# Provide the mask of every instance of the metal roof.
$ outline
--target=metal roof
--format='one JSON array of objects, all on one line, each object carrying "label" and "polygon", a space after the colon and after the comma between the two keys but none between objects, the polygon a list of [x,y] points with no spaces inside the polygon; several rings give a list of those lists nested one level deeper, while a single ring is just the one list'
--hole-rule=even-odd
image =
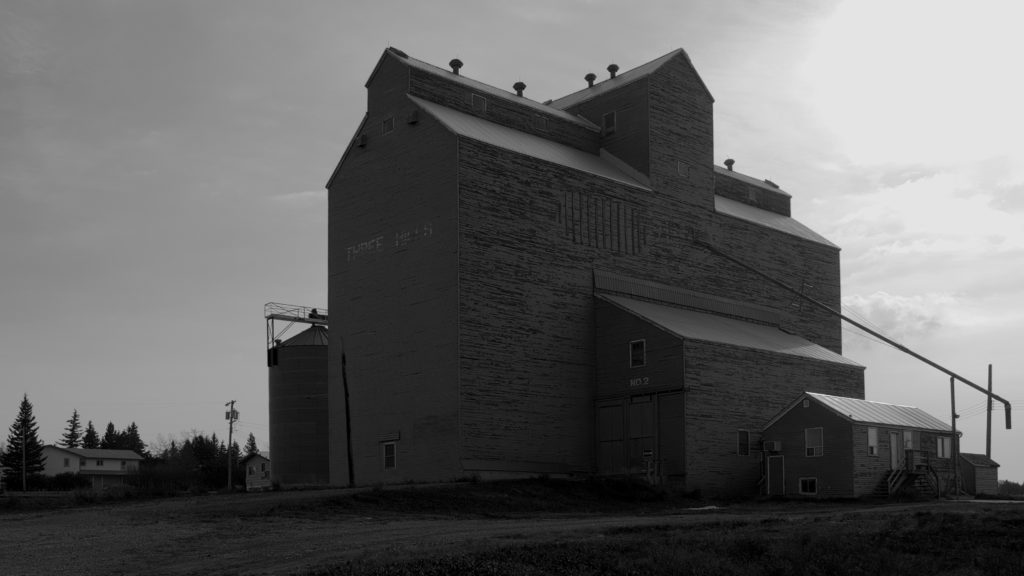
[{"label": "metal roof", "polygon": [[120,460],[141,460],[144,458],[132,450],[114,449],[96,449],[74,448],[67,448],[60,446],[50,445],[46,447],[70,453],[85,458]]},{"label": "metal roof", "polygon": [[983,454],[965,453],[961,452],[959,457],[976,467],[998,467],[1001,466],[989,457]]},{"label": "metal roof", "polygon": [[292,346],[328,346],[328,329],[320,325],[314,325],[309,328],[290,338],[284,341],[280,345],[281,347]]},{"label": "metal roof", "polygon": [[789,193],[776,186],[770,184],[766,181],[757,179],[742,173],[715,165],[714,168],[716,178],[720,176],[731,178],[787,197],[792,197]]},{"label": "metal roof", "polygon": [[598,295],[602,298],[653,324],[682,338],[717,343],[818,360],[862,368],[863,366],[843,356],[798,336],[784,332],[776,327],[748,322],[742,320],[674,307],[653,302],[635,300],[619,296]]},{"label": "metal roof", "polygon": [[[393,48],[388,48],[384,54],[396,57],[401,61],[418,70],[437,76],[441,76],[449,80],[463,85],[479,93],[504,99],[514,103],[524,105],[532,109],[573,123],[595,131],[599,131],[599,127],[587,119],[569,113],[559,108],[553,107],[506,90],[501,89],[460,74],[455,74],[450,70],[436,66],[409,56],[400,50]],[[370,78],[376,73],[376,68]]]},{"label": "metal roof", "polygon": [[807,240],[839,249],[839,247],[811,229],[793,218],[745,204],[716,194],[715,199],[715,209],[717,213],[747,221],[770,228]]},{"label": "metal roof", "polygon": [[467,114],[412,96],[408,96],[416,105],[435,118],[455,134],[514,152],[606,178],[624,184],[645,190],[649,189],[599,156],[537,136],[529,134]]},{"label": "metal roof", "polygon": [[[684,50],[680,48],[647,63],[597,83],[576,92],[550,102],[549,106],[559,109],[565,109],[575,106],[593,98],[619,88],[649,75],[673,58],[681,54],[689,60],[688,56]],[[707,95],[711,97],[709,90]]]},{"label": "metal roof", "polygon": [[807,392],[807,396],[817,401],[834,412],[855,422],[943,432],[951,432],[951,426],[916,407],[883,403],[851,398],[834,396],[817,393]]}]

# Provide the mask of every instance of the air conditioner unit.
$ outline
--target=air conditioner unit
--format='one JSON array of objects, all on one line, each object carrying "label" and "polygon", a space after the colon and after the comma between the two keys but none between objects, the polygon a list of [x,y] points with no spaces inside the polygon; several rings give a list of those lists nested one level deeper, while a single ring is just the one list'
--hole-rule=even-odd
[{"label": "air conditioner unit", "polygon": [[763,450],[770,452],[777,452],[781,451],[781,441],[763,441]]}]

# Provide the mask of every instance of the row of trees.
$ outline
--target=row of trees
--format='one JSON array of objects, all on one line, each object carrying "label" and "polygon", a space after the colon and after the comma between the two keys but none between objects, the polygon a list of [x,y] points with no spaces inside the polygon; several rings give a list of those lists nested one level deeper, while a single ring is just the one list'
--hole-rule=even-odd
[{"label": "row of trees", "polygon": [[[103,436],[98,435],[91,420],[83,430],[79,413],[75,409],[57,446],[69,448],[132,450],[143,457],[137,481],[138,487],[158,491],[199,489],[210,490],[223,487],[227,474],[228,456],[235,467],[232,471],[235,479],[245,479],[239,456],[259,453],[255,437],[250,432],[243,452],[235,441],[229,449],[215,434],[209,437],[195,432],[180,443],[173,441],[156,454],[151,454],[146,445],[141,439],[137,425],[133,423],[119,431],[112,422],[108,423]],[[18,414],[9,430],[6,446],[0,444],[0,468],[6,469],[7,487],[25,489],[31,485],[40,485],[40,477],[45,468],[45,460],[32,405],[26,394],[20,404]]]}]

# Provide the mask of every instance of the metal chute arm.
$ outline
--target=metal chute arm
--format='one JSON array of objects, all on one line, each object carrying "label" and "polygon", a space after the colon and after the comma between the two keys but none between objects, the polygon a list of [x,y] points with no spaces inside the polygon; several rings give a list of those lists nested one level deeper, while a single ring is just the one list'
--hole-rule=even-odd
[{"label": "metal chute arm", "polygon": [[807,295],[800,291],[748,264],[722,251],[707,241],[697,240],[697,244],[703,247],[712,253],[726,260],[742,267],[754,273],[768,281],[798,296],[808,302],[838,317],[861,330],[877,338],[903,352],[935,368],[949,376],[983,393],[991,399],[997,400],[1003,403],[1005,411],[1006,429],[1011,429],[1011,403],[1005,399],[995,394],[952,371],[923,356],[868,327],[850,318],[826,304]]}]

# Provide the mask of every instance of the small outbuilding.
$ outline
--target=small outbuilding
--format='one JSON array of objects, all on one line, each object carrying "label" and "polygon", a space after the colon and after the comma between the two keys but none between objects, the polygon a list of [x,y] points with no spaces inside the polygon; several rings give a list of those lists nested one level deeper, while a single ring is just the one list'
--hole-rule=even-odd
[{"label": "small outbuilding", "polygon": [[977,495],[981,494],[994,495],[998,493],[998,472],[999,464],[986,455],[981,454],[961,453],[960,458],[961,473],[964,491],[970,494]]},{"label": "small outbuilding", "polygon": [[763,464],[762,493],[775,496],[841,497],[887,496],[910,490],[933,495],[945,494],[952,486],[952,433],[949,425],[919,408],[806,392],[770,420],[763,431]]},{"label": "small outbuilding", "polygon": [[257,453],[246,456],[242,460],[242,464],[245,468],[246,491],[258,491],[269,490],[273,488],[273,483],[271,475],[271,462],[269,456]]}]

